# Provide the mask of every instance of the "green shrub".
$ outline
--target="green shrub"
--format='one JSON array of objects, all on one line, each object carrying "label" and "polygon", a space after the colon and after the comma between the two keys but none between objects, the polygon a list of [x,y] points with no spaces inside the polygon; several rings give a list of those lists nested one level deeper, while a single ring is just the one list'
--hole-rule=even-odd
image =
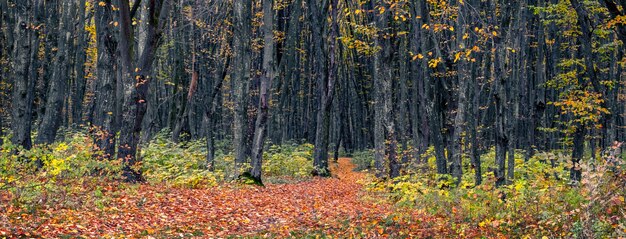
[{"label": "green shrub", "polygon": [[[80,205],[81,197],[90,195],[95,184],[114,181],[120,179],[122,166],[120,160],[97,160],[95,156],[98,152],[94,149],[93,140],[88,134],[79,131],[65,137],[64,141],[44,146],[38,145],[29,150],[25,150],[20,147],[11,144],[9,137],[5,138],[0,153],[0,191],[4,190],[9,193],[9,198],[15,203],[29,206],[43,206],[42,204],[53,204],[57,206],[71,206]],[[74,200],[61,200],[65,195],[75,195]]]},{"label": "green shrub", "polygon": [[[626,174],[623,169],[626,165],[621,159],[619,166],[608,167],[604,161],[588,161],[583,167],[583,179],[580,186],[572,185],[569,179],[569,157],[561,152],[536,154],[528,162],[523,161],[523,152],[516,152],[515,158],[516,162],[515,180],[509,184],[495,189],[495,176],[488,169],[494,167],[495,153],[491,150],[480,157],[483,161],[483,185],[475,186],[473,182],[474,173],[464,159],[464,175],[459,186],[455,188],[453,178],[449,175],[439,175],[435,173],[434,156],[427,154],[429,170],[402,176],[389,181],[380,181],[370,178],[365,182],[368,190],[381,193],[399,205],[426,211],[433,215],[454,215],[450,221],[451,227],[460,223],[475,222],[480,235],[496,235],[500,232],[512,237],[543,236],[553,237],[612,238],[621,236],[626,224],[624,196],[626,196],[623,187],[626,183]],[[460,230],[458,234],[465,234],[470,232]]]},{"label": "green shrub", "polygon": [[263,172],[266,177],[285,177],[304,178],[309,176],[313,169],[312,159],[313,151],[313,145],[309,144],[296,145],[292,144],[286,144],[281,146],[275,145],[271,146],[264,153]]},{"label": "green shrub", "polygon": [[206,152],[206,143],[202,140],[191,141],[178,144],[172,142],[167,134],[158,134],[150,143],[143,147],[141,153],[143,160],[142,167],[145,179],[153,183],[168,183],[174,186],[178,186],[192,188],[199,188],[215,186],[223,177],[222,171],[217,170],[214,172],[207,171]]},{"label": "green shrub", "polygon": [[374,166],[374,151],[372,150],[363,150],[365,151],[360,151],[353,153],[352,163],[356,165],[355,166],[354,170],[357,171],[361,171],[365,170],[370,169]]},{"label": "green shrub", "polygon": [[[164,131],[155,136],[153,140],[142,149],[144,175],[149,182],[158,183],[167,183],[177,186],[196,188],[216,186],[221,181],[234,179],[234,155],[228,148],[228,140],[216,142],[216,152],[213,172],[207,171],[206,152],[206,140],[197,140],[176,144],[171,141],[168,132]],[[276,145],[270,146],[264,151],[263,172],[263,177],[280,177],[303,178],[308,177],[313,168],[312,163],[313,144],[285,144],[280,146]],[[241,172],[249,170],[250,165],[246,163],[242,167]]]}]

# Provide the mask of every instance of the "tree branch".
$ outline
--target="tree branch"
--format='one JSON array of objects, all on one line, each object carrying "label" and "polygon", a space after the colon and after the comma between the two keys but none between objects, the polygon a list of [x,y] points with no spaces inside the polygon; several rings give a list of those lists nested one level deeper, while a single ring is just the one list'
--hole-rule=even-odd
[{"label": "tree branch", "polygon": [[134,18],[135,15],[138,9],[141,4],[141,0],[135,0],[135,2],[132,7],[132,9],[130,13],[130,17],[131,19]]}]

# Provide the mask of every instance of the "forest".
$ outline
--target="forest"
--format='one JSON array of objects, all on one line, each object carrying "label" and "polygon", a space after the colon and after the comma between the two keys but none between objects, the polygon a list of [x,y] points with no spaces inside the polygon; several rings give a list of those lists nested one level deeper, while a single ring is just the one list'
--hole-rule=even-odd
[{"label": "forest", "polygon": [[626,152],[622,152],[626,138],[626,0],[109,0],[0,0],[0,238],[626,238]]}]

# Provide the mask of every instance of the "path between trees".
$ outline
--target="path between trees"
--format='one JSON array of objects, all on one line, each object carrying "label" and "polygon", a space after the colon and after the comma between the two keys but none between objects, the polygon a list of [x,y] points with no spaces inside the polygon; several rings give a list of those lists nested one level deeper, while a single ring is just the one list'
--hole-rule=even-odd
[{"label": "path between trees", "polygon": [[291,184],[270,184],[266,187],[242,186],[223,186],[205,189],[182,189],[143,185],[128,192],[120,192],[106,204],[115,206],[99,207],[95,205],[84,205],[76,209],[47,210],[36,218],[24,219],[33,224],[20,226],[25,230],[34,229],[34,234],[38,235],[58,237],[64,235],[82,235],[88,237],[114,236],[149,237],[195,236],[208,238],[236,236],[287,237],[300,237],[313,234],[330,235],[340,238],[378,238],[402,236],[410,237],[435,235],[440,237],[443,227],[436,231],[433,227],[436,223],[415,212],[406,211],[398,213],[395,207],[374,195],[364,191],[359,181],[365,177],[365,173],[351,171],[354,167],[349,158],[342,158],[330,168],[335,176],[328,178],[316,178],[308,181]]}]

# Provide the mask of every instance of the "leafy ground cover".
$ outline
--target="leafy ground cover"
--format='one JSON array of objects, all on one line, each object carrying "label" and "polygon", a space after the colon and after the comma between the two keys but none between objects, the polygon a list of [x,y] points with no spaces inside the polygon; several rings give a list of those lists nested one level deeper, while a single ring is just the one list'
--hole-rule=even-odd
[{"label": "leafy ground cover", "polygon": [[[0,235],[17,235],[51,237],[148,237],[241,237],[254,236],[274,238],[331,235],[335,237],[388,237],[393,235],[408,237],[434,235],[444,227],[437,228],[433,223],[421,223],[429,220],[418,213],[398,214],[392,205],[375,199],[376,195],[367,195],[360,183],[366,174],[352,171],[353,165],[349,159],[342,158],[334,166],[335,177],[313,179],[308,181],[289,184],[268,184],[266,188],[244,185],[222,184],[213,188],[194,189],[145,184],[134,186],[112,183],[97,190],[97,195],[85,198],[83,204],[72,207],[44,207],[28,212],[9,203],[8,195],[3,194],[0,209],[3,215],[0,219]],[[98,204],[96,198],[108,198],[106,202]]]},{"label": "leafy ground cover", "polygon": [[[213,172],[206,170],[202,142],[173,143],[165,137],[158,137],[143,149],[143,168],[147,182],[142,184],[126,184],[119,181],[120,162],[94,160],[93,140],[82,134],[74,134],[63,142],[14,155],[12,145],[5,144],[0,154],[0,237],[89,238],[406,238],[581,238],[618,238],[626,236],[625,192],[626,174],[622,157],[604,157],[584,164],[583,177],[580,184],[572,185],[567,180],[565,163],[569,160],[561,154],[541,153],[526,161],[519,155],[515,181],[500,188],[494,188],[493,175],[488,169],[494,165],[487,160],[483,166],[484,183],[476,187],[472,181],[473,170],[467,170],[460,185],[456,186],[451,178],[435,174],[433,156],[424,163],[407,167],[406,175],[390,180],[378,180],[371,174],[371,151],[357,152],[352,159],[342,158],[331,164],[332,178],[314,178],[309,175],[312,167],[312,145],[288,144],[270,147],[265,154],[264,171],[266,187],[253,186],[227,179],[233,156],[218,152]],[[39,170],[34,164],[39,160],[43,166]],[[492,151],[483,156],[493,159]]]},{"label": "leafy ground cover", "polygon": [[[67,195],[69,201],[82,200],[78,205],[61,204],[28,209],[11,204],[10,195],[2,192],[0,211],[0,236],[12,236],[70,238],[82,237],[91,238],[97,237],[116,238],[124,237],[165,238],[402,238],[506,238],[512,235],[506,219],[499,220],[490,218],[480,221],[475,220],[463,205],[452,206],[442,194],[439,200],[450,208],[448,214],[441,208],[434,209],[404,206],[386,198],[388,194],[371,190],[372,185],[379,185],[366,173],[353,171],[355,165],[347,158],[342,158],[331,167],[335,175],[330,178],[319,178],[293,183],[268,184],[264,187],[225,183],[210,188],[196,189],[158,184],[127,185],[114,182],[107,183],[88,181],[83,182],[85,195]],[[571,234],[549,234],[563,232],[551,231],[549,226],[535,223],[523,226],[536,229],[535,233],[524,238],[547,238],[566,237]],[[397,197],[398,189],[391,187],[386,190]],[[517,224],[521,231],[534,231]],[[395,183],[396,187],[402,187],[407,183]],[[417,196],[426,201],[426,196],[431,194]],[[492,203],[491,198],[485,198],[487,204]],[[545,226],[544,232],[537,229]]]}]

